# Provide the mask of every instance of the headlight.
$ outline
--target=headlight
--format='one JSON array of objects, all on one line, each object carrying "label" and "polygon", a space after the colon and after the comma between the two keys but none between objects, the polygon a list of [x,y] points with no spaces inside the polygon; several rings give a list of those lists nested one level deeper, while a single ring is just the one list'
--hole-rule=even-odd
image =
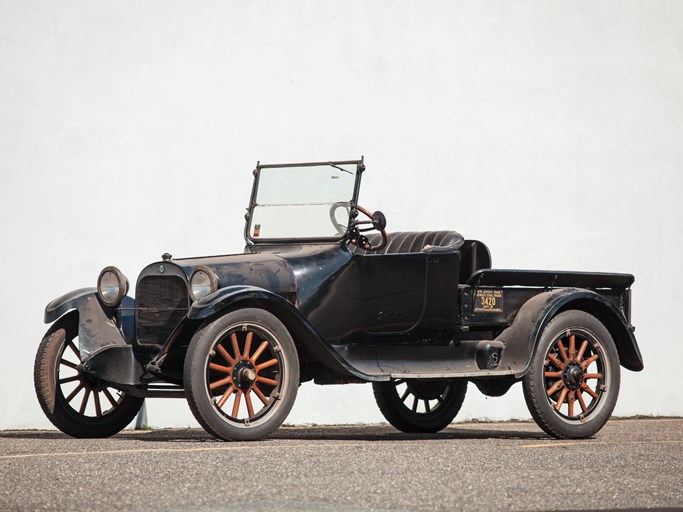
[{"label": "headlight", "polygon": [[126,294],[128,290],[128,282],[122,272],[117,268],[112,266],[108,266],[103,269],[100,274],[98,279],[97,286],[98,292],[101,299],[104,304],[110,307],[114,307],[118,305]]},{"label": "headlight", "polygon": [[216,291],[218,287],[218,281],[214,273],[207,266],[198,266],[193,271],[190,277],[190,294],[193,300],[198,300],[207,295]]}]

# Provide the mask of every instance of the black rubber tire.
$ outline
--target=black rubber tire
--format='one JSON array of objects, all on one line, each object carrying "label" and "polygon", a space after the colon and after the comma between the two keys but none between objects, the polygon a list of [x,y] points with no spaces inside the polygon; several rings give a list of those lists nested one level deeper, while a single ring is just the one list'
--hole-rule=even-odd
[{"label": "black rubber tire", "polygon": [[[407,380],[400,379],[387,382],[373,382],[373,390],[376,402],[381,412],[388,422],[398,430],[408,433],[435,433],[447,427],[453,420],[459,411],[463,403],[467,388],[467,380],[463,379],[437,380]],[[424,412],[414,411],[415,399],[420,402],[437,400],[437,394],[442,401],[437,403],[438,407],[428,411],[423,406]],[[413,407],[408,407],[404,401],[413,396]],[[404,384],[406,388],[402,394],[406,397],[399,396],[398,387]]]},{"label": "black rubber tire", "polygon": [[[605,425],[612,413],[617,401],[620,384],[620,366],[618,353],[610,333],[598,319],[584,311],[568,310],[557,315],[543,330],[539,344],[533,357],[528,373],[524,376],[523,385],[524,396],[531,415],[539,426],[549,435],[559,439],[576,439],[590,437],[596,433]],[[574,389],[577,384],[576,378],[571,382],[567,372],[574,356],[582,352],[575,349],[573,355],[563,347],[572,334],[582,344],[587,341],[586,353],[581,355],[579,362],[588,359],[585,355],[590,354],[597,357],[595,364],[601,376],[595,384],[586,382],[581,372],[579,381],[585,383],[596,396],[586,403],[586,398],[591,397],[581,387]],[[559,341],[569,359],[566,362],[556,353]],[[575,412],[569,412],[569,397],[573,403],[581,394],[580,406],[572,406]],[[546,377],[546,373],[556,372],[563,376],[554,378]],[[555,383],[559,387],[555,392],[547,395]],[[550,355],[562,364],[558,367],[550,359]],[[555,408],[559,401],[560,409],[567,407],[567,412]],[[566,394],[576,393],[573,398]],[[581,409],[581,413],[575,414],[577,409]]]},{"label": "black rubber tire", "polygon": [[[287,417],[295,401],[300,379],[298,354],[291,336],[279,319],[265,310],[246,308],[233,311],[201,327],[194,336],[188,348],[184,365],[184,384],[189,406],[198,422],[210,433],[219,439],[241,441],[257,440],[266,436],[278,428]],[[239,334],[244,332],[254,333],[255,338],[261,338],[260,342],[269,341],[267,348],[271,361],[276,358],[275,373],[270,375],[270,380],[277,379],[277,385],[269,391],[268,402],[263,404],[260,412],[242,419],[224,409],[218,398],[222,393],[234,402],[237,398],[226,390],[235,386],[240,377],[235,375],[237,364],[248,360],[236,358],[234,364],[216,359],[219,345],[230,339],[231,333]],[[222,388],[209,389],[215,382],[210,380],[211,363],[223,365],[230,372],[225,374],[232,380]],[[250,396],[258,382],[252,382],[252,386],[242,396]],[[241,340],[241,350],[246,351],[245,340]]]},{"label": "black rubber tire", "polygon": [[[60,363],[68,343],[74,341],[78,335],[78,314],[74,312],[66,315],[57,321],[48,331],[39,346],[36,357],[34,369],[34,383],[38,400],[43,411],[52,424],[64,433],[77,438],[102,438],[109,437],[119,432],[133,421],[143,404],[145,399],[128,395],[121,392],[115,405],[101,415],[91,416],[82,414],[71,406],[64,395],[62,386],[58,384]],[[94,380],[89,380],[90,384],[101,385]],[[78,375],[85,375],[81,371]],[[111,391],[106,391],[111,395]]]}]

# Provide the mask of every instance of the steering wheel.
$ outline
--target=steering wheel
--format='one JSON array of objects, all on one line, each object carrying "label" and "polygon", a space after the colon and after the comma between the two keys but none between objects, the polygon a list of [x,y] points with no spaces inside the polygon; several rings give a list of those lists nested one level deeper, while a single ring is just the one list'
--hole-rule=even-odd
[{"label": "steering wheel", "polygon": [[337,220],[336,213],[339,208],[343,208],[346,213],[345,218],[349,219],[351,211],[351,207],[349,202],[344,201],[340,201],[332,204],[329,213],[330,219],[333,225],[337,231],[337,235],[341,236],[347,233],[348,225],[348,220],[346,224],[342,224]]},{"label": "steering wheel", "polygon": [[[379,211],[372,213],[359,205],[356,205],[354,215],[349,232],[349,241],[358,247],[367,251],[377,251],[383,248],[387,244],[386,223],[386,219],[383,213]],[[382,239],[380,245],[372,245],[367,237],[362,234],[372,230],[378,230]],[[362,213],[367,219],[359,221],[356,217],[358,212]],[[370,227],[360,229],[359,225],[368,225],[369,223]]]}]

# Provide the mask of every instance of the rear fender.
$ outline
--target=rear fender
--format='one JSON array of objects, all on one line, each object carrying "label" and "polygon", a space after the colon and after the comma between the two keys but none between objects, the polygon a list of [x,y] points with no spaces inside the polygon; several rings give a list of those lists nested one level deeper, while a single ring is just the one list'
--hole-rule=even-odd
[{"label": "rear fender", "polygon": [[622,313],[610,302],[598,294],[589,290],[573,288],[563,288],[538,294],[527,301],[519,310],[512,325],[501,333],[497,339],[505,344],[500,367],[508,367],[515,370],[515,377],[519,378],[526,374],[544,329],[554,316],[563,311],[571,309],[586,311],[600,320],[610,332],[618,351],[621,365],[632,371],[639,371],[643,369],[643,361],[631,327],[627,323]]},{"label": "rear fender", "polygon": [[233,310],[246,307],[256,307],[268,310],[279,318],[291,334],[297,348],[306,352],[332,370],[340,374],[354,377],[369,381],[379,380],[356,369],[338,354],[329,343],[306,318],[298,310],[293,304],[280,295],[258,287],[240,285],[226,287],[206,296],[192,304],[187,316],[191,320],[205,320],[222,315]]}]

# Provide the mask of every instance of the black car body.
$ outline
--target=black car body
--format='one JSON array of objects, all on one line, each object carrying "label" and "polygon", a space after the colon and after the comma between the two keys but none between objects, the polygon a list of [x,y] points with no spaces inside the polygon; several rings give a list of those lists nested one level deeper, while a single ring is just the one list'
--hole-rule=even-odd
[{"label": "black car body", "polygon": [[55,300],[46,307],[45,322],[53,324],[40,347],[36,361],[36,390],[45,413],[58,428],[74,436],[110,436],[131,422],[146,397],[186,397],[196,418],[209,432],[223,439],[258,439],[278,427],[288,414],[301,382],[312,380],[321,385],[371,381],[381,412],[399,430],[431,433],[448,425],[460,409],[469,380],[487,395],[499,396],[520,380],[532,415],[544,430],[555,437],[584,437],[596,433],[610,417],[619,391],[619,365],[637,372],[644,367],[630,321],[631,274],[491,269],[490,251],[481,241],[469,240],[452,231],[386,233],[384,216],[378,211],[373,214],[358,205],[361,176],[365,168],[363,160],[257,166],[245,230],[246,247],[242,254],[174,260],[168,253],[142,270],[137,280],[135,299],[127,295],[127,280],[114,266],[103,269],[97,287],[77,290]]}]

